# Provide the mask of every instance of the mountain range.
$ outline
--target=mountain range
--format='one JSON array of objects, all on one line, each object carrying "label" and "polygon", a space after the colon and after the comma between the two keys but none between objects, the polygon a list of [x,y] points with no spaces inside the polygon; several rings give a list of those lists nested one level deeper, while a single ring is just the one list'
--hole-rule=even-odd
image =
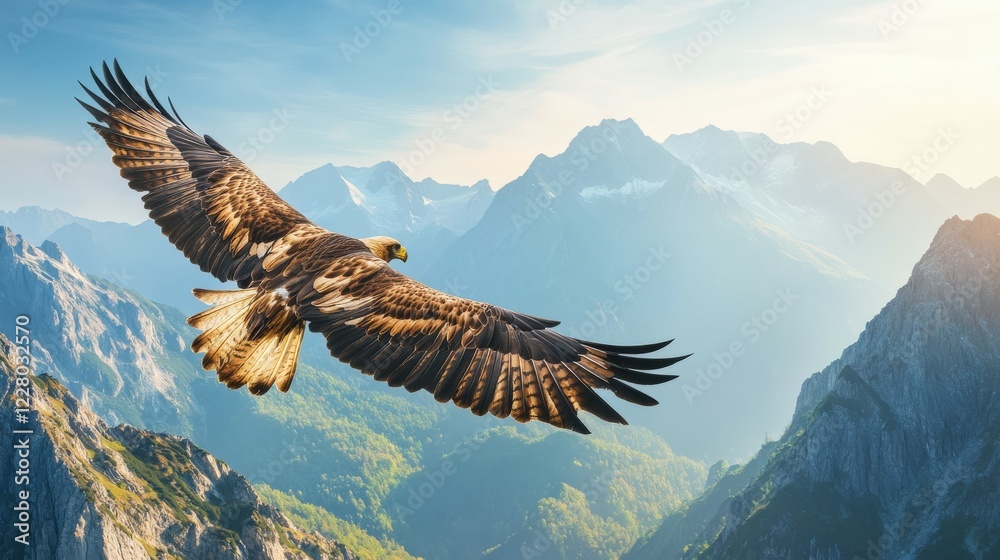
[{"label": "mountain range", "polygon": [[736,199],[758,219],[779,226],[800,240],[831,252],[877,283],[887,295],[906,280],[910,268],[923,252],[942,222],[953,214],[969,219],[982,212],[1000,212],[1000,188],[990,181],[976,189],[963,188],[945,175],[933,175],[924,186],[914,178],[920,170],[891,168],[863,162],[850,162],[836,146],[827,142],[779,144],[762,134],[728,132],[709,126],[695,133],[672,135],[662,143],[665,148],[694,169],[699,175]]},{"label": "mountain range", "polygon": [[[675,337],[694,357],[685,362],[682,379],[658,396],[666,405],[655,409],[627,408],[629,417],[665,438],[677,451],[705,460],[745,457],[767,433],[778,433],[793,410],[802,371],[817,371],[861,332],[865,322],[891,297],[945,218],[1000,207],[991,185],[965,190],[939,174],[924,186],[902,170],[848,160],[833,144],[775,143],[765,135],[724,131],[711,127],[656,142],[631,121],[606,121],[583,130],[556,156],[539,155],[521,176],[495,193],[483,182],[468,187],[411,180],[389,161],[367,168],[323,166],[290,183],[279,193],[323,226],[358,236],[382,233],[398,237],[412,256],[401,270],[435,288],[563,321],[562,330],[580,337],[619,343]],[[77,220],[47,234],[85,271],[191,313],[202,309],[188,290],[218,285],[176,252],[151,224],[99,224]],[[735,427],[718,422],[723,413],[737,407],[749,418]],[[704,427],[699,431],[673,429],[681,421]],[[36,222],[60,223],[62,215]],[[0,218],[14,224],[16,212]]]}]

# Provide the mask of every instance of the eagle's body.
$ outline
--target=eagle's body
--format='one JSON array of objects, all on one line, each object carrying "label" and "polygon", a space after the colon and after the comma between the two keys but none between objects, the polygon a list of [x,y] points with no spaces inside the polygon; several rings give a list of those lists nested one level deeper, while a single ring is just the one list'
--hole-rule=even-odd
[{"label": "eagle's body", "polygon": [[668,366],[684,358],[635,357],[664,347],[670,342],[638,346],[612,346],[573,339],[551,330],[557,323],[440,292],[410,279],[387,265],[394,257],[406,261],[407,253],[396,240],[385,237],[357,239],[319,228],[275,194],[246,165],[210,137],[198,135],[161,105],[147,86],[148,101],[128,82],[116,61],[113,72],[105,63],[103,81],[91,72],[102,95],[87,91],[100,108],[82,103],[101,124],[91,123],[114,153],[113,160],[132,189],[141,192],[150,216],[185,257],[222,281],[237,281],[239,291],[194,290],[197,297],[214,306],[190,318],[189,323],[203,331],[191,345],[196,352],[205,352],[203,365],[233,389],[247,385],[253,394],[263,394],[273,385],[287,392],[294,374],[305,326],[324,335],[332,355],[380,381],[412,391],[427,390],[440,402],[452,401],[478,415],[488,413],[524,422],[533,419],[588,434],[576,411],[586,410],[609,422],[626,423],[593,389],[608,389],[629,402],[652,406],[656,401],[627,384],[657,384],[676,377],[643,372]]}]

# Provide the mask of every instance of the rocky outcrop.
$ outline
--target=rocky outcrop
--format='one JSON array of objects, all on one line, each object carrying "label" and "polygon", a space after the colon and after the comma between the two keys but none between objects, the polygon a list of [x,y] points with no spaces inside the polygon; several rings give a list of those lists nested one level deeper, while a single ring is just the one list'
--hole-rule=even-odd
[{"label": "rocky outcrop", "polygon": [[[655,532],[643,539],[639,539],[631,551],[622,556],[622,560],[657,558],[662,559],[678,558],[682,552],[691,558],[693,553],[706,547],[705,536],[715,536],[725,522],[725,516],[720,514],[729,508],[734,497],[752,481],[758,477],[767,463],[767,459],[776,447],[776,442],[771,441],[766,443],[752,460],[743,465],[728,465],[726,461],[719,461],[711,467],[704,493],[664,519]],[[702,537],[701,541],[692,541],[693,536]]]},{"label": "rocky outcrop", "polygon": [[[766,461],[759,474],[746,484],[697,531],[681,540],[665,541],[689,520],[676,515],[633,551],[629,558],[807,558],[826,559],[957,558],[984,559],[1000,557],[1000,382],[1000,218],[982,214],[969,222],[954,217],[944,224],[910,278],[842,357],[804,383],[792,423],[780,441],[756,459]],[[726,492],[726,475],[709,492]]]},{"label": "rocky outcrop", "polygon": [[37,371],[51,373],[64,381],[76,395],[112,424],[120,422],[190,435],[199,424],[189,391],[183,386],[200,368],[186,346],[192,334],[182,327],[184,318],[174,310],[157,306],[140,296],[83,273],[68,258],[58,245],[46,240],[40,247],[33,246],[7,228],[0,225],[0,316],[6,322],[23,313],[30,316]]},{"label": "rocky outcrop", "polygon": [[[26,463],[18,464],[19,452],[0,462],[0,488],[18,504],[20,491],[28,492],[25,509],[2,508],[0,519],[5,536],[0,544],[0,557],[81,559],[190,558],[215,559],[241,558],[254,559],[356,559],[342,544],[299,530],[276,509],[262,502],[246,479],[186,439],[140,430],[124,424],[111,428],[50,375],[29,376],[32,397],[26,423],[19,420],[16,409],[25,405],[16,401],[16,378],[9,352],[11,343],[0,335],[0,344],[9,356],[0,360],[0,448],[25,450]],[[25,532],[15,526],[22,511],[27,512],[27,547],[13,538]],[[18,471],[26,472],[26,478],[18,480]],[[31,430],[30,436],[14,430]]]}]

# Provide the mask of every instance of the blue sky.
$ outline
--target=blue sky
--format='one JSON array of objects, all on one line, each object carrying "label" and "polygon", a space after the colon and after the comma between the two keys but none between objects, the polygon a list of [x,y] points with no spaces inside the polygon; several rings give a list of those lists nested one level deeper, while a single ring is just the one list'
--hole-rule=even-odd
[{"label": "blue sky", "polygon": [[192,0],[168,3],[68,0],[14,1],[6,2],[0,21],[6,39],[0,49],[4,78],[0,96],[0,159],[4,210],[28,204],[62,208],[89,217],[136,222],[144,216],[136,195],[125,189],[105,150],[85,125],[87,115],[73,101],[89,67],[116,56],[136,82],[149,75],[159,95],[170,95],[188,124],[238,152],[275,189],[322,163],[365,165],[391,159],[415,177],[468,184],[485,177],[497,188],[521,174],[537,153],[557,154],[581,128],[607,118],[633,118],[655,140],[714,124],[722,128],[766,133],[780,141],[833,141],[850,158],[900,167],[933,143],[942,127],[950,127],[959,140],[933,166],[970,187],[998,174],[1000,47],[994,37],[1000,6],[974,0],[818,3],[771,0],[609,1],[594,0],[512,1],[308,1],[281,5],[254,0]]}]

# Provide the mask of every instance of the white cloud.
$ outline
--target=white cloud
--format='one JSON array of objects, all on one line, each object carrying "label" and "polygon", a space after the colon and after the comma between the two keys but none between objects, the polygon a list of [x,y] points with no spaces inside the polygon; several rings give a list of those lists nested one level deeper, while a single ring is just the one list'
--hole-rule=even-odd
[{"label": "white cloud", "polygon": [[[961,139],[934,170],[950,174],[964,184],[974,185],[997,173],[995,156],[1000,116],[994,105],[1000,79],[993,28],[987,23],[1000,17],[1000,7],[964,1],[948,4],[925,4],[885,40],[878,21],[892,16],[894,1],[822,15],[825,21],[787,21],[782,34],[756,34],[757,20],[732,23],[733,33],[721,35],[691,67],[679,73],[670,55],[683,45],[690,28],[669,36],[677,27],[645,3],[613,11],[589,9],[585,3],[560,27],[519,47],[512,44],[525,39],[469,47],[478,57],[501,64],[506,53],[516,61],[535,56],[585,52],[579,59],[550,67],[534,80],[505,91],[456,130],[418,172],[444,180],[468,183],[485,174],[498,187],[520,174],[536,153],[558,153],[579,129],[608,117],[632,117],[655,139],[713,124],[730,129],[764,132],[786,141],[833,141],[852,159],[899,166],[933,139],[939,126],[952,125]],[[831,92],[828,101],[790,135],[781,135],[779,120],[805,103],[815,87]],[[781,10],[762,4],[748,6],[746,18],[765,18],[772,27]],[[717,4],[700,13],[682,10],[679,16],[689,23],[718,12]]]}]

